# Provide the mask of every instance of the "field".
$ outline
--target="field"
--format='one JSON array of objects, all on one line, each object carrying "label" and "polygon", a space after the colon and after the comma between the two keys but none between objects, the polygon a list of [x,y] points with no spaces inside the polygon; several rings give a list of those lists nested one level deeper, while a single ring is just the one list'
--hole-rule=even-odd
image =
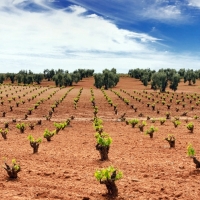
[{"label": "field", "polygon": [[[102,91],[93,87],[93,78],[88,78],[81,81],[70,91],[70,87],[65,88],[47,87],[50,82],[43,82],[41,86],[20,86],[0,85],[0,92],[0,128],[4,129],[6,121],[9,125],[7,140],[0,138],[0,151],[1,165],[4,166],[4,159],[9,165],[14,157],[20,163],[21,169],[16,180],[9,180],[6,171],[1,167],[0,172],[0,194],[1,200],[30,200],[34,199],[49,200],[53,199],[74,200],[102,200],[109,199],[105,185],[99,183],[94,176],[95,170],[112,165],[123,172],[123,178],[115,182],[119,191],[119,195],[116,199],[123,200],[142,199],[140,200],[167,199],[198,200],[200,196],[200,171],[196,170],[193,160],[187,154],[187,147],[190,142],[196,151],[196,157],[200,160],[200,125],[199,121],[200,113],[200,81],[193,86],[189,86],[185,83],[181,82],[178,87],[178,91],[161,94],[145,87],[137,80],[122,76],[117,86],[111,90],[105,90],[106,95],[117,105],[118,114],[114,112],[113,106],[108,103]],[[103,120],[103,129],[111,136],[113,141],[110,148],[108,161],[100,161],[100,156],[95,147],[96,142],[92,119],[94,115],[91,100],[91,86],[93,90],[98,112],[97,116]],[[43,136],[44,129],[55,130],[54,122],[64,122],[72,116],[76,117],[69,126],[52,137],[52,141],[48,142]],[[140,131],[136,124],[134,128],[119,119],[125,113],[126,120],[136,118],[140,121],[146,120],[147,124],[144,128],[144,132]],[[39,152],[35,155],[27,138],[30,133],[36,138],[42,137],[42,142],[39,147]],[[176,148],[170,148],[168,143],[164,138],[173,133],[176,139]],[[152,139],[144,133],[152,125],[158,128]],[[53,104],[61,98],[65,96],[55,109],[50,120],[46,120]],[[20,133],[15,124],[23,123],[27,125],[24,133]],[[83,88],[76,110],[74,106],[74,100],[77,96],[81,88]],[[168,120],[161,126],[159,119],[166,117],[167,112],[171,113]],[[33,109],[31,114],[25,117],[29,109],[34,107],[42,98],[43,102],[38,105],[37,109]],[[194,133],[190,132],[186,126],[190,122],[194,122]],[[176,116],[181,123],[176,129],[172,121]],[[31,123],[36,123],[42,119],[41,125],[36,125],[32,131],[28,126]],[[128,106],[122,98],[129,100]],[[151,106],[155,102],[155,111]],[[17,108],[16,102],[20,102]],[[170,104],[170,110],[166,106]],[[5,111],[5,117],[2,116]]]}]

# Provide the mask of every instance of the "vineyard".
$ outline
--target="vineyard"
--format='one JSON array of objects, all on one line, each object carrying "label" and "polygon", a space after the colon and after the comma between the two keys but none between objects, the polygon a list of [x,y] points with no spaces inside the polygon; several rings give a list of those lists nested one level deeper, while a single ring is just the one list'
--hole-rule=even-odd
[{"label": "vineyard", "polygon": [[[94,88],[94,78],[86,78],[71,87],[57,87],[41,83],[41,85],[22,86],[7,84],[0,85],[0,137],[0,148],[1,166],[5,166],[5,162],[11,166],[13,158],[21,167],[16,179],[10,180],[5,170],[1,167],[0,180],[0,195],[2,200],[13,199],[27,200],[32,199],[95,200],[101,200],[110,199],[104,184],[100,184],[94,175],[96,170],[112,166],[121,173],[120,178],[116,183],[118,190],[118,195],[115,199],[123,200],[142,199],[174,199],[195,200],[199,199],[200,193],[199,181],[200,173],[192,159],[187,153],[187,148],[190,144],[194,148],[196,153],[195,157],[200,160],[200,84],[198,80],[194,86],[189,86],[185,83],[181,82],[177,91],[168,90],[164,93],[160,93],[142,85],[138,80],[123,76],[116,87],[107,90]],[[96,132],[105,132],[109,146],[108,159],[104,159],[97,143],[100,136]],[[94,117],[98,118],[101,123],[95,124]],[[171,140],[172,144],[170,149]]]}]

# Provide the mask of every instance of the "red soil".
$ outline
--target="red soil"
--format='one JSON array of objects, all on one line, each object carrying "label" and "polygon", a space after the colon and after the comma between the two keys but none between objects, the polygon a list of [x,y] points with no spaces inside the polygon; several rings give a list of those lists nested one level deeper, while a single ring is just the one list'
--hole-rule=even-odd
[{"label": "red soil", "polygon": [[[0,180],[0,200],[58,199],[69,200],[89,199],[94,200],[101,200],[110,199],[105,195],[107,191],[105,185],[101,185],[94,177],[95,170],[112,165],[123,172],[123,179],[116,181],[119,192],[119,199],[129,200],[136,199],[171,199],[198,200],[200,196],[199,172],[196,168],[191,158],[187,156],[187,143],[192,143],[196,151],[196,157],[200,160],[200,141],[198,133],[200,128],[199,120],[192,119],[195,115],[200,116],[200,107],[195,104],[198,100],[200,81],[193,86],[181,83],[175,93],[172,103],[169,102],[172,92],[166,98],[166,104],[172,104],[169,111],[166,105],[162,106],[161,94],[152,91],[149,87],[145,88],[140,81],[125,77],[120,79],[118,86],[112,90],[119,92],[121,96],[130,100],[130,104],[128,106],[110,90],[104,91],[118,107],[118,115],[115,115],[113,108],[108,103],[100,90],[93,88],[93,78],[85,79],[77,84],[55,110],[49,122],[45,118],[54,102],[62,97],[70,88],[51,88],[28,102],[28,99],[42,91],[47,87],[42,87],[30,92],[35,87],[14,86],[1,86],[3,105],[0,105],[0,128],[4,128],[4,123],[9,122],[8,140],[0,139],[0,154],[2,166],[5,157],[9,165],[14,157],[21,164],[21,169],[16,180],[9,180],[5,170],[1,167]],[[92,126],[93,110],[90,100],[91,96],[90,90],[92,86],[99,111],[98,115],[103,121],[104,130],[112,137],[113,143],[111,144],[108,161],[100,161],[99,152],[95,150],[96,141],[94,137],[95,131]],[[159,129],[154,135],[153,139],[141,132],[137,127],[133,128],[125,123],[118,120],[124,112],[126,119],[137,118],[144,121],[148,117],[156,119],[154,124],[151,119],[147,121],[146,131],[152,124]],[[47,142],[43,135],[45,129],[54,130],[54,122],[63,122],[72,115],[76,117],[69,126],[53,137],[51,142]],[[38,154],[33,154],[27,137],[31,133],[34,138],[43,137]],[[15,124],[23,122],[27,125],[31,122],[36,123],[40,118],[43,125],[35,125],[35,129],[31,131],[28,126],[22,135],[17,128]],[[57,91],[51,98],[38,106],[26,120],[23,119],[29,108],[34,108],[34,104],[42,98],[46,99],[53,91]],[[164,139],[169,134],[174,134],[176,141],[176,149],[170,149],[168,144]],[[83,90],[76,111],[73,106],[73,100],[78,94],[82,86]],[[187,131],[185,119],[195,124],[194,133]],[[165,116],[166,112],[170,112],[171,118],[161,125],[158,119]],[[174,116],[180,117],[181,123],[176,129],[171,121]],[[153,103],[159,100],[154,111],[146,105],[148,102]],[[190,96],[188,100],[185,94],[193,95],[196,91],[196,100]],[[25,100],[24,104],[20,103],[18,108],[15,102]],[[176,98],[181,100],[180,105],[176,105]],[[7,101],[15,95],[17,100]],[[129,106],[137,107],[137,113]],[[2,112],[6,112],[6,117],[2,117]],[[186,117],[180,115],[187,111]],[[144,96],[151,96],[150,101]],[[147,90],[148,94],[144,94],[143,90]],[[130,94],[125,93],[119,90],[124,90]],[[185,109],[181,106],[185,102]],[[10,105],[14,107],[10,112]],[[180,108],[177,113],[175,107]],[[137,117],[140,113],[144,117]],[[18,122],[11,122],[14,118]],[[136,98],[141,98],[140,103]],[[193,104],[194,110],[190,110]],[[158,108],[160,113],[156,114]],[[192,103],[188,102],[192,98]],[[130,95],[134,96],[134,100]],[[182,103],[183,96],[185,97]]]}]

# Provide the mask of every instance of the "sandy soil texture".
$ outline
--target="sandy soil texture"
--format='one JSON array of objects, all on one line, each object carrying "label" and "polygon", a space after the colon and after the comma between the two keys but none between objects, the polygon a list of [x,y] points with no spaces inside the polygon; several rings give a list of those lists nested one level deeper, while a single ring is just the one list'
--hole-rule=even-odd
[{"label": "sandy soil texture", "polygon": [[[46,87],[52,83],[43,82],[41,86],[18,86],[0,85],[0,129],[4,129],[5,123],[8,122],[8,128],[7,141],[0,137],[0,151],[1,165],[4,166],[4,160],[10,165],[13,158],[20,164],[21,169],[16,180],[9,180],[6,171],[1,167],[0,171],[0,200],[33,200],[37,199],[46,200],[60,199],[67,200],[99,200],[112,199],[106,195],[107,191],[105,185],[100,184],[94,177],[95,170],[112,165],[123,172],[123,178],[116,182],[119,192],[118,200],[150,200],[167,199],[196,200],[200,199],[200,170],[196,170],[192,158],[187,156],[187,147],[190,142],[196,150],[196,156],[200,161],[200,125],[199,121],[200,113],[200,95],[199,80],[194,86],[189,86],[185,83],[181,82],[176,93],[170,90],[166,93],[155,92],[148,87],[144,87],[139,81],[128,77],[122,77],[118,85],[111,90],[104,90],[107,95],[117,107],[117,114],[107,101],[102,91],[93,87],[93,78],[88,78],[81,81],[70,91],[70,87],[64,88]],[[108,161],[100,161],[100,156],[95,147],[96,143],[95,132],[92,121],[94,115],[91,101],[91,87],[93,89],[96,105],[98,109],[97,116],[103,120],[104,131],[110,135],[113,141],[110,148]],[[71,125],[60,131],[48,142],[43,136],[45,129],[55,130],[54,123],[64,122],[72,116],[76,118],[71,121]],[[38,153],[34,154],[27,137],[30,133],[35,138],[42,137]],[[144,128],[144,132],[140,131],[137,124],[134,128],[125,122],[137,117],[140,123],[145,120],[147,124]],[[168,142],[163,139],[172,133],[175,137],[175,148],[169,148]],[[144,133],[152,126],[158,128],[152,139]],[[51,119],[47,121],[47,117],[52,109],[52,105],[63,97],[63,99],[54,110]],[[74,106],[74,100],[82,87],[83,88],[76,110]],[[25,123],[26,128],[22,134],[15,126],[19,123]],[[176,129],[172,121],[175,117],[179,119],[181,123]],[[194,125],[194,130],[192,134],[186,126],[191,121]],[[168,111],[169,117],[162,126],[159,119],[166,117]],[[125,113],[125,121],[120,121],[120,117]],[[35,104],[42,100],[43,101],[35,110]],[[30,123],[35,125],[33,130],[29,128]],[[27,115],[30,108],[34,108],[31,114]],[[41,125],[37,125],[38,120],[42,121]],[[124,103],[124,99],[128,99],[128,104]]]}]

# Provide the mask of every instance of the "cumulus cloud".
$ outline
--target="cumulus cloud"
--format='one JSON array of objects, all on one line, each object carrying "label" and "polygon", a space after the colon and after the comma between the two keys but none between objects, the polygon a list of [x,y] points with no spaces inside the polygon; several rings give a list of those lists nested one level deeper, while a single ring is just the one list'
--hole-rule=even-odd
[{"label": "cumulus cloud", "polygon": [[[1,46],[0,50],[1,72],[17,72],[22,69],[30,69],[35,72],[41,72],[47,68],[60,68],[72,71],[78,68],[92,68],[100,72],[102,69],[115,67],[125,74],[130,68],[137,67],[146,68],[173,67],[178,68],[186,63],[196,62],[200,63],[198,59],[188,56],[183,57],[168,53],[161,52],[157,49],[163,48],[161,39],[153,37],[145,33],[139,33],[123,29],[119,29],[113,22],[105,19],[95,14],[86,14],[87,9],[77,5],[69,6],[68,9],[57,9],[49,5],[47,0],[34,0],[28,1],[24,0],[1,0],[0,3],[0,34],[1,34],[0,41]],[[31,12],[29,11],[34,4],[46,10]],[[172,12],[176,13],[176,8],[168,8],[168,13]],[[29,10],[23,9],[29,7]]]},{"label": "cumulus cloud", "polygon": [[161,21],[164,20],[169,20],[169,21],[173,20],[177,21],[182,19],[181,10],[175,6],[173,5],[169,5],[162,7],[155,5],[153,6],[148,7],[150,8],[145,8],[143,13],[142,15],[147,18],[151,18],[156,19]]},{"label": "cumulus cloud", "polygon": [[198,0],[188,0],[188,5],[193,7],[197,7],[200,8],[200,1]]},{"label": "cumulus cloud", "polygon": [[153,19],[161,22],[168,23],[177,23],[184,22],[188,21],[188,16],[187,16],[183,13],[183,9],[184,3],[178,3],[177,1],[159,0],[152,0],[148,1],[146,0],[141,2],[143,3],[139,5],[143,8],[142,9],[138,11],[141,13],[136,13],[140,16],[141,16],[146,19]]}]

